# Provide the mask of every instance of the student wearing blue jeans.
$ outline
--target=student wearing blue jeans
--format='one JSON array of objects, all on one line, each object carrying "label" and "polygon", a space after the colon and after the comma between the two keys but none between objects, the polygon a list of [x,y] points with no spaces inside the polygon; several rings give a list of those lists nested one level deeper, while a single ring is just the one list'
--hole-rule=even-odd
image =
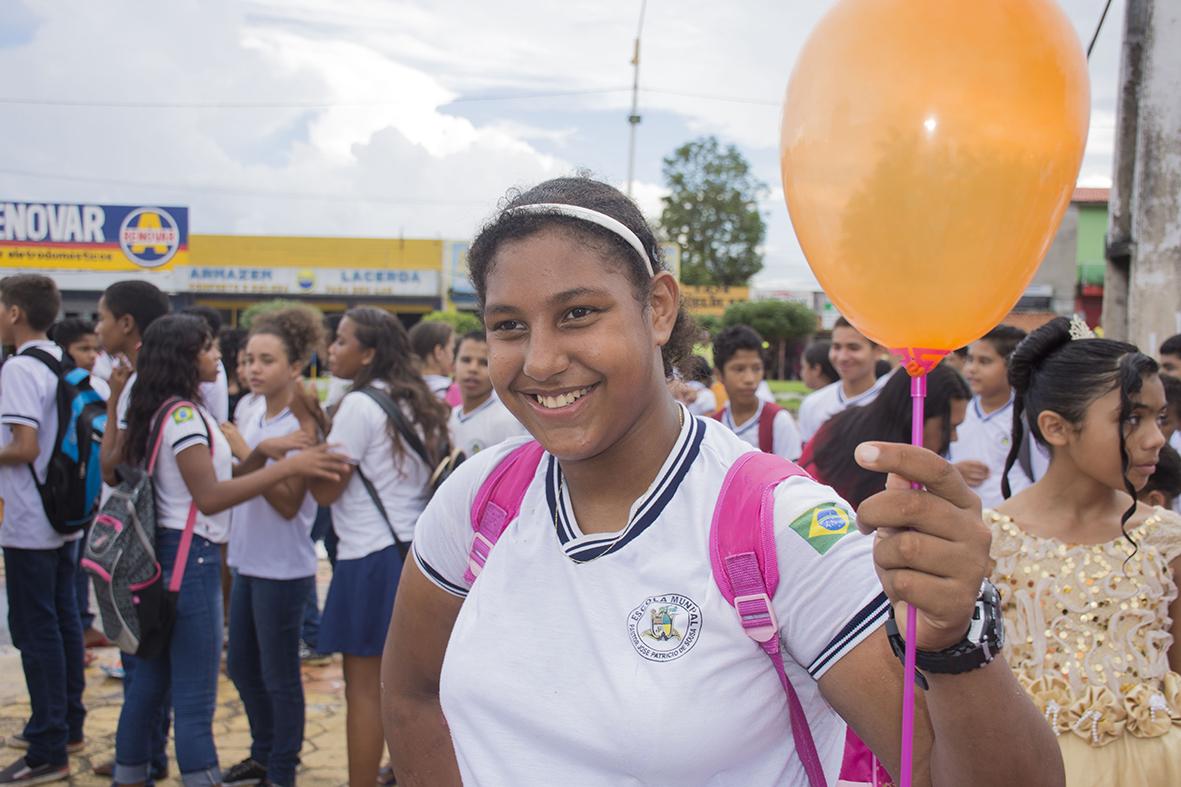
[{"label": "student wearing blue jeans", "polygon": [[55,550],[30,550],[4,547],[5,580],[8,599],[8,624],[14,645],[20,650],[32,711],[21,737],[28,742],[27,760],[32,764],[66,762],[66,745],[82,742],[85,713],[82,698],[85,682],[83,667],[82,631],[77,610],[75,590],[75,543],[69,542]]},{"label": "student wearing blue jeans", "polygon": [[[315,592],[316,557],[311,536],[317,508],[302,479],[294,479],[236,507],[228,552],[237,571],[231,596],[228,671],[244,703],[252,735],[251,755],[225,773],[225,785],[256,784],[260,779],[271,785],[293,785],[304,733],[305,706],[300,667],[300,637],[309,595]],[[301,371],[322,336],[320,316],[305,307],[294,307],[262,315],[252,325],[245,349],[244,365],[253,392],[261,398],[261,406],[252,408],[227,435],[236,458],[235,475],[248,474],[282,459],[293,445],[313,439],[319,430],[316,401],[302,397]]]},{"label": "student wearing blue jeans", "polygon": [[[125,699],[117,730],[115,783],[142,786],[148,779],[152,754],[151,736],[143,734],[157,723],[168,689],[172,692],[178,769],[186,787],[222,783],[212,729],[222,642],[221,545],[228,538],[227,509],[265,493],[296,476],[337,477],[346,465],[326,448],[305,450],[235,479],[228,442],[199,401],[200,383],[216,381],[220,354],[205,321],[193,316],[174,315],[159,318],[145,331],[137,362],[137,376],[127,411],[127,427],[118,449],[128,462],[147,467],[155,485],[157,549],[166,582],[170,582],[183,531],[192,527],[192,541],[177,599],[177,612],[168,648],[158,657],[137,660],[135,676]],[[157,424],[160,438],[153,445],[150,437]],[[183,401],[166,409],[162,406],[176,397]]]},{"label": "student wearing blue jeans", "polygon": [[8,623],[13,642],[20,652],[32,712],[22,734],[9,742],[11,748],[27,747],[27,753],[0,770],[0,785],[25,785],[68,778],[69,772],[67,745],[81,743],[84,714],[81,699],[84,684],[82,639],[76,596],[76,541],[81,533],[61,534],[47,518],[38,484],[46,481],[58,429],[56,398],[58,376],[48,363],[61,363],[63,352],[46,334],[60,307],[60,295],[51,278],[34,275],[17,275],[0,278],[0,344],[16,346],[18,352],[0,367],[0,497],[4,502],[4,520],[0,530],[0,546],[4,550],[5,580],[9,606]]},{"label": "student wearing blue jeans", "polygon": [[[157,754],[152,735],[145,735],[144,730],[159,729],[161,709],[166,709],[170,690],[176,713],[175,746],[184,785],[216,785],[221,782],[212,730],[223,632],[220,575],[220,546],[207,538],[194,535],[178,599],[170,646],[164,655],[151,659],[135,658],[134,678],[127,691],[117,730],[115,780],[119,785],[148,782],[152,761]],[[173,529],[161,529],[157,535],[158,556],[164,570],[164,582],[170,581],[182,533]]]}]

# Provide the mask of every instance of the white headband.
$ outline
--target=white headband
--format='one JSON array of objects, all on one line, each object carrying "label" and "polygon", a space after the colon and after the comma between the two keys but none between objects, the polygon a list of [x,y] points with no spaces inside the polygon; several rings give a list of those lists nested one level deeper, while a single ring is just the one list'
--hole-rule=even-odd
[{"label": "white headband", "polygon": [[553,214],[566,216],[590,222],[609,230],[624,240],[635,249],[644,263],[650,277],[654,275],[654,267],[648,254],[637,235],[625,225],[612,217],[591,209],[574,205],[558,203],[539,203],[510,208],[509,213]]}]

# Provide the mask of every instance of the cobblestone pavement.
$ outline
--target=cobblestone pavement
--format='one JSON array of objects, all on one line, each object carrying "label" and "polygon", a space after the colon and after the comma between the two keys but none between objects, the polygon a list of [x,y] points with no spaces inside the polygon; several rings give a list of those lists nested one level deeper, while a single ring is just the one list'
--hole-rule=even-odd
[{"label": "cobblestone pavement", "polygon": [[[323,665],[304,665],[303,680],[307,705],[304,743],[297,780],[302,787],[345,787],[347,780],[344,689],[340,657],[336,656]],[[109,779],[96,777],[91,770],[94,765],[113,759],[116,727],[122,701],[122,681],[107,676],[100,667],[119,665],[119,654],[116,648],[91,649],[97,658],[86,671],[87,684],[84,699],[88,714],[85,726],[86,745],[82,752],[71,755],[72,776],[68,783],[80,787],[109,787]],[[247,718],[236,690],[226,675],[223,660],[214,725],[214,734],[222,771],[248,756],[250,740]],[[0,645],[0,740],[20,732],[30,712],[19,654],[10,644]],[[321,561],[318,582],[322,599],[331,574],[326,561]],[[23,752],[0,745],[0,767],[4,767]],[[170,740],[169,749],[171,778],[157,784],[179,785],[173,748]]]}]

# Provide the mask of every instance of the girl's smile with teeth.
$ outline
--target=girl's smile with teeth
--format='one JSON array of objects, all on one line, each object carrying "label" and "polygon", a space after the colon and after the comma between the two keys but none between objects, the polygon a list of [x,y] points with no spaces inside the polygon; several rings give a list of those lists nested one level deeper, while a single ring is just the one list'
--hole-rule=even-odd
[{"label": "girl's smile with teeth", "polygon": [[547,409],[555,409],[571,405],[576,401],[591,391],[594,386],[589,386],[580,389],[552,396],[540,394],[534,394],[533,397],[541,406]]}]

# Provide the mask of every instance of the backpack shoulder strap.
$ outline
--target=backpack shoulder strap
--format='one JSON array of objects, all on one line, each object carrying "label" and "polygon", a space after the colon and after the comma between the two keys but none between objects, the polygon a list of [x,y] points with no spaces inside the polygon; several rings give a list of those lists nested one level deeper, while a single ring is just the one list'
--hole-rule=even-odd
[{"label": "backpack shoulder strap", "polygon": [[507,526],[518,514],[526,491],[534,478],[544,452],[542,446],[537,441],[529,441],[510,452],[492,471],[478,490],[471,512],[471,523],[474,533],[469,555],[468,567],[465,571],[465,581],[472,584],[481,572],[490,553]]},{"label": "backpack shoulder strap", "polygon": [[725,407],[723,406],[716,411],[710,415],[711,418],[720,422],[723,421],[725,411]]},{"label": "backpack shoulder strap", "polygon": [[765,402],[761,411],[758,429],[758,437],[759,449],[766,453],[774,453],[774,422],[777,415],[783,408],[772,402]]},{"label": "backpack shoulder strap", "polygon": [[434,470],[435,464],[422,440],[409,423],[407,418],[395,401],[388,393],[373,386],[365,386],[358,391],[367,396],[379,405],[385,413],[388,419],[393,422],[401,438],[408,448],[420,457],[430,469]]},{"label": "backpack shoulder strap", "polygon": [[743,455],[732,465],[725,478],[716,504],[710,530],[710,562],[715,582],[726,601],[734,607],[745,634],[757,643],[771,660],[786,695],[795,750],[807,774],[811,787],[825,787],[826,782],[813,737],[802,705],[785,671],[779,636],[779,626],[772,602],[779,580],[774,525],[774,490],[786,478],[808,475],[793,463],[768,453],[750,452]]},{"label": "backpack shoulder strap", "polygon": [[38,347],[31,347],[18,354],[20,355],[34,358],[45,364],[56,376],[61,377],[63,370],[63,363],[52,355],[43,349]]},{"label": "backpack shoulder strap", "polygon": [[[191,501],[185,525],[174,561],[168,589],[173,593],[179,593],[182,585],[195,528],[198,511],[195,501]],[[170,412],[178,407],[187,405],[192,407],[202,421],[208,434],[211,459],[214,453],[214,442],[213,427],[205,417],[201,410],[191,403],[181,401],[171,407]]]}]

